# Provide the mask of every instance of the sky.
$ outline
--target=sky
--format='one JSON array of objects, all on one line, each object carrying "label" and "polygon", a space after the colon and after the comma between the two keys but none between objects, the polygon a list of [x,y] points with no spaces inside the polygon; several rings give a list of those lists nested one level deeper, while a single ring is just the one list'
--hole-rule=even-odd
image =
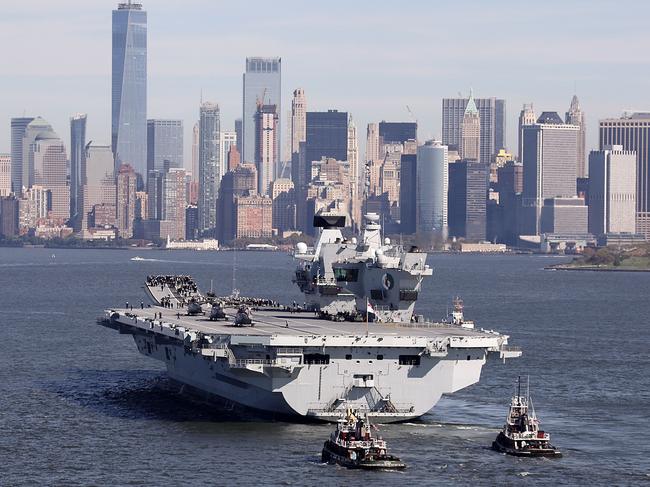
[{"label": "sky", "polygon": [[[283,125],[294,88],[304,88],[309,111],[333,109],[350,112],[355,120],[363,155],[367,123],[385,120],[410,121],[409,106],[418,122],[421,141],[441,134],[441,99],[474,92],[475,97],[503,97],[507,104],[507,146],[516,152],[518,115],[523,103],[534,103],[535,111],[558,111],[563,117],[575,92],[586,115],[588,149],[596,148],[598,119],[620,115],[625,110],[649,110],[650,48],[650,3],[642,0],[593,1],[413,1],[408,2],[331,0],[324,2],[288,1],[141,0],[148,15],[148,118],[172,118],[184,120],[186,168],[190,165],[191,129],[198,116],[200,98],[220,104],[222,130],[232,130],[242,111],[242,76],[247,56],[282,56]],[[10,117],[26,115],[45,117],[69,146],[69,117],[77,112],[88,113],[88,138],[99,144],[110,144],[111,14],[117,0],[22,0],[18,2],[3,1],[0,22],[0,127],[0,153],[10,153]]]}]

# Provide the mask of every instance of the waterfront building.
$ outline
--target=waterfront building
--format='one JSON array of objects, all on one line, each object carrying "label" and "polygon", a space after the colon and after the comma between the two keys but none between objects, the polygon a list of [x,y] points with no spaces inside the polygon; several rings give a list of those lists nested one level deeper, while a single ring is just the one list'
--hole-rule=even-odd
[{"label": "waterfront building", "polygon": [[533,104],[531,103],[529,104],[524,104],[519,116],[518,123],[518,153],[517,153],[520,163],[523,159],[523,126],[534,125],[536,122],[537,118],[534,111]]},{"label": "waterfront building", "polygon": [[578,235],[583,236],[588,233],[588,209],[583,198],[575,196],[571,197],[559,197],[549,198],[544,201],[541,217],[540,226],[542,234],[548,234],[564,236]]},{"label": "waterfront building", "polygon": [[199,233],[213,233],[216,226],[216,207],[220,182],[222,176],[219,172],[221,166],[219,145],[220,141],[220,113],[218,105],[205,101],[200,108],[200,119],[199,168],[199,195],[198,200],[199,222]]},{"label": "waterfront building", "polygon": [[124,163],[132,166],[141,180],[146,176],[147,166],[147,14],[142,8],[142,4],[129,2],[120,4],[112,13],[112,139],[111,145],[114,157],[116,170]]},{"label": "waterfront building", "polygon": [[644,235],[646,239],[650,239],[650,112],[636,112],[624,114],[621,118],[604,119],[599,122],[599,146],[601,150],[610,145],[621,145],[624,151],[635,151],[637,159],[636,222],[636,231],[640,234]]},{"label": "waterfront building", "polygon": [[27,187],[34,185],[41,185],[49,190],[51,199],[50,210],[48,217],[63,223],[70,218],[70,199],[67,164],[67,155],[63,142],[46,121],[39,117],[35,119],[26,127],[24,141],[24,155],[27,163],[23,168],[23,183],[27,182]]},{"label": "waterfront building", "polygon": [[636,230],[636,215],[637,159],[635,151],[625,151],[621,145],[605,146],[603,150],[591,152],[589,158],[589,195],[588,214],[589,232],[597,236],[616,233],[629,233],[634,234]]},{"label": "waterfront building", "polygon": [[433,235],[446,239],[448,234],[448,191],[449,187],[448,170],[448,147],[439,141],[429,140],[417,149],[416,170],[417,185],[416,206],[416,224],[418,233]]},{"label": "waterfront building", "polygon": [[0,197],[9,196],[12,191],[11,168],[11,154],[0,154]]},{"label": "waterfront building", "polygon": [[34,119],[34,117],[15,117],[11,119],[11,171],[12,191],[16,194],[21,194],[23,187],[28,185],[27,181],[23,181],[23,176],[24,172],[23,167],[26,162],[24,154],[24,145],[23,141],[27,127]]},{"label": "waterfront building", "polygon": [[[242,157],[244,162],[253,162],[255,158],[256,137],[255,120],[258,102],[264,105],[275,105],[277,114],[282,113],[281,96],[281,58],[277,57],[268,58],[258,57],[248,57],[246,61],[246,70],[243,76],[243,109],[242,140],[243,150]],[[275,134],[274,146],[280,148],[281,131],[279,126]],[[279,162],[280,150],[275,153],[276,160],[272,161],[275,167]]]},{"label": "waterfront building", "polygon": [[79,224],[79,230],[83,230],[98,226],[100,222],[91,220],[91,214],[96,206],[103,206],[101,225],[115,224],[116,218],[116,183],[114,167],[114,158],[110,146],[101,146],[89,142],[84,149],[84,154],[81,172],[83,178],[80,196],[81,213]]},{"label": "waterfront building", "polygon": [[400,186],[399,197],[400,219],[400,232],[406,234],[415,234],[417,226],[416,216],[417,198],[417,154],[401,154],[400,169]]},{"label": "waterfront building", "polygon": [[[480,125],[480,161],[488,165],[500,148],[506,148],[506,104],[504,99],[490,98],[474,98],[474,102],[479,113]],[[444,98],[442,102],[442,144],[449,146],[449,150],[457,150],[461,147],[462,137],[462,125],[469,98]]]},{"label": "waterfront building", "polygon": [[86,122],[87,118],[86,114],[78,114],[70,118],[70,220],[73,228],[77,231],[81,229],[81,223],[83,216],[83,203],[81,193],[85,179],[83,172],[85,168],[86,144]]},{"label": "waterfront building", "polygon": [[14,195],[10,196],[0,197],[0,236],[7,238],[14,237],[19,235],[19,203],[17,198]]},{"label": "waterfront building", "polygon": [[31,216],[32,218],[30,227],[32,228],[36,226],[36,221],[48,218],[48,214],[51,207],[51,191],[43,186],[37,185],[33,185],[23,193],[25,198],[33,203],[30,209],[32,212]]},{"label": "waterfront building", "polygon": [[461,125],[461,130],[460,157],[466,160],[481,161],[480,153],[481,139],[480,126],[481,126],[479,113],[471,93],[466,107]]},{"label": "waterfront building", "polygon": [[578,126],[579,128],[577,140],[577,145],[576,178],[586,178],[588,175],[588,168],[586,165],[586,125],[584,112],[581,110],[578,98],[574,95],[571,101],[569,110],[565,113],[565,123]]},{"label": "waterfront building", "polygon": [[165,174],[163,178],[162,197],[163,202],[162,207],[162,220],[168,222],[168,234],[160,236],[178,240],[184,239],[186,234],[186,171],[182,168],[171,168]]},{"label": "waterfront building", "polygon": [[135,212],[135,220],[144,220],[148,219],[148,196],[146,191],[136,191]]},{"label": "waterfront building", "polygon": [[236,225],[235,234],[235,239],[244,238],[268,238],[272,236],[272,200],[267,196],[254,195],[256,196],[243,196],[235,197],[235,221]]},{"label": "waterfront building", "polygon": [[462,160],[449,164],[448,210],[449,230],[449,236],[462,237],[468,240],[485,240],[487,228],[487,183],[488,179],[487,166],[480,162],[473,160]]},{"label": "waterfront building", "polygon": [[147,122],[147,171],[155,170],[164,171],[166,167],[173,168],[183,168],[183,124],[182,120],[157,119],[149,119]]},{"label": "waterfront building", "polygon": [[577,195],[576,188],[577,139],[580,128],[578,126],[565,124],[556,112],[543,112],[534,125],[523,126],[523,185],[522,202],[525,220],[522,230],[526,235],[539,235],[541,211],[545,200],[556,197],[570,198]]},{"label": "waterfront building", "polygon": [[293,182],[289,179],[281,178],[272,182],[270,191],[273,204],[272,213],[272,227],[277,230],[279,235],[286,231],[296,229],[295,221],[296,215],[295,194]]},{"label": "waterfront building", "polygon": [[132,238],[134,234],[135,209],[137,182],[137,174],[134,168],[127,164],[123,164],[118,168],[117,175],[116,214],[116,224],[119,234],[123,238]]},{"label": "waterfront building", "polygon": [[162,220],[162,213],[163,197],[162,192],[164,172],[155,170],[153,170],[148,172],[147,183],[147,220]]},{"label": "waterfront building", "polygon": [[277,145],[278,139],[276,135],[279,128],[279,121],[277,107],[274,105],[265,105],[260,101],[257,106],[257,110],[255,116],[255,156],[254,161],[257,168],[258,178],[258,190],[261,195],[269,195],[270,184],[275,178],[275,161],[279,159],[278,152],[279,146]]},{"label": "waterfront building", "polygon": [[188,205],[185,211],[185,220],[186,224],[185,229],[185,240],[197,240],[199,236],[198,227],[198,208],[194,205]]},{"label": "waterfront building", "polygon": [[249,196],[257,194],[257,183],[258,181],[257,170],[254,164],[240,163],[233,171],[229,171],[223,178],[220,190],[218,204],[218,219],[219,223],[218,230],[219,241],[230,241],[234,239],[236,232],[235,209],[235,198],[239,196]]}]

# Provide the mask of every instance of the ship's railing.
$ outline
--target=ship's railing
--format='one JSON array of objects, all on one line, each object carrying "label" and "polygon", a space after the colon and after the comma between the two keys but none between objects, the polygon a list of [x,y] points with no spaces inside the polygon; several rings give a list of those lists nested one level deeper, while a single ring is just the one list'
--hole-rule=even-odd
[{"label": "ship's railing", "polygon": [[522,352],[522,348],[518,346],[510,345],[503,345],[500,347],[500,351],[505,352]]}]

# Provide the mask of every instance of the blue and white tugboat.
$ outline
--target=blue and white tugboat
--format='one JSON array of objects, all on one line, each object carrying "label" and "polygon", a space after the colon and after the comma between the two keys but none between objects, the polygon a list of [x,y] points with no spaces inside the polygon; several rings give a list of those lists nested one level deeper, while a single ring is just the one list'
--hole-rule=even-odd
[{"label": "blue and white tugboat", "polygon": [[380,437],[376,438],[372,436],[373,425],[369,422],[367,413],[361,418],[355,410],[348,408],[344,417],[338,421],[336,429],[325,443],[322,452],[322,462],[341,465],[349,468],[370,469],[402,469],[407,466],[397,457],[388,454],[386,441]]},{"label": "blue and white tugboat", "polygon": [[529,457],[543,456],[548,457],[561,457],[562,453],[550,443],[550,434],[539,429],[540,422],[536,416],[534,408],[530,399],[528,382],[525,396],[521,394],[521,377],[518,377],[517,394],[512,398],[506,422],[502,430],[497,437],[492,446],[497,451],[516,456]]}]

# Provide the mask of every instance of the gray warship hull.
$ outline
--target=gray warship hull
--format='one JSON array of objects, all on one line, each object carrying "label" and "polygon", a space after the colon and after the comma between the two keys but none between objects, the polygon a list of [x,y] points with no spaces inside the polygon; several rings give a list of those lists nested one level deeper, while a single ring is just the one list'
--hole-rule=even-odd
[{"label": "gray warship hull", "polygon": [[346,406],[368,412],[375,422],[402,421],[418,417],[430,410],[444,394],[450,394],[479,381],[482,367],[491,353],[503,358],[521,354],[507,345],[507,336],[492,332],[472,330],[446,324],[417,324],[336,322],[317,318],[313,312],[295,311],[280,307],[262,307],[254,311],[253,326],[233,326],[236,309],[225,307],[225,321],[209,321],[209,312],[190,317],[174,298],[170,307],[159,307],[162,297],[174,296],[169,287],[147,286],[148,291],[156,306],[133,310],[119,309],[106,310],[99,323],[133,336],[139,352],[163,362],[171,379],[228,402],[268,413],[336,422]]}]

